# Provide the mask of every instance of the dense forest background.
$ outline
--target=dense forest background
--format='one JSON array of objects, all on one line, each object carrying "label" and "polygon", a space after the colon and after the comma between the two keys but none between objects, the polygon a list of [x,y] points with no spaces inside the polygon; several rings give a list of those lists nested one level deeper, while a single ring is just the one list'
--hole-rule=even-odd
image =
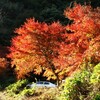
[{"label": "dense forest background", "polygon": [[10,45],[10,41],[13,36],[14,36],[13,33],[15,29],[16,28],[17,28],[24,23],[27,18],[32,18],[34,17],[35,19],[40,21],[41,22],[52,23],[50,22],[56,21],[60,21],[63,25],[71,22],[63,15],[65,8],[69,6],[73,6],[73,2],[76,1],[78,3],[84,4],[85,1],[87,3],[85,4],[90,4],[93,6],[91,7],[96,7],[100,5],[100,0],[0,0],[0,45],[7,46],[8,46]]}]

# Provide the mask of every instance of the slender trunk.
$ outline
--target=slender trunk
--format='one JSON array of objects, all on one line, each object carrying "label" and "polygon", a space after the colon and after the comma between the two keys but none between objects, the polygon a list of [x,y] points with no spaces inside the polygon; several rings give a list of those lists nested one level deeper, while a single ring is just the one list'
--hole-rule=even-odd
[{"label": "slender trunk", "polygon": [[56,73],[55,72],[55,67],[51,60],[49,60],[48,55],[47,56],[45,52],[42,53],[44,54],[47,61],[50,67],[51,70],[52,68],[52,71],[56,77],[56,82],[58,87],[60,85],[59,78],[58,74]]},{"label": "slender trunk", "polygon": [[53,63],[49,61],[49,64],[52,70],[52,71],[56,77],[56,82],[58,87],[60,85],[59,78],[58,74],[56,73],[55,72],[55,68],[53,64],[51,64]]},{"label": "slender trunk", "polygon": [[58,75],[56,76],[57,78],[57,86],[61,85],[60,84]]}]

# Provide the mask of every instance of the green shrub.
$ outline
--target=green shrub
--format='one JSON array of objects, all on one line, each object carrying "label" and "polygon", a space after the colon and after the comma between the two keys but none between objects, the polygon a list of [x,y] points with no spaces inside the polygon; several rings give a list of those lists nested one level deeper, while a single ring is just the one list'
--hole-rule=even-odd
[{"label": "green shrub", "polygon": [[34,94],[35,90],[35,86],[32,88],[28,88],[27,90],[26,85],[27,84],[29,83],[28,80],[24,79],[25,80],[20,80],[15,83],[10,85],[7,87],[6,88],[7,93],[11,96],[18,98],[22,97],[23,96],[29,96]]},{"label": "green shrub", "polygon": [[100,93],[98,94],[94,97],[94,100],[100,100]]},{"label": "green shrub", "polygon": [[98,64],[93,68],[93,72],[90,78],[91,88],[92,86],[92,92],[91,90],[90,95],[93,99],[94,100],[100,100],[100,63]]},{"label": "green shrub", "polygon": [[35,92],[35,87],[27,89],[26,87],[22,90],[24,91],[21,91],[19,95],[24,96],[22,95],[30,96],[34,94]]},{"label": "green shrub", "polygon": [[92,84],[96,84],[100,83],[100,63],[95,66],[92,74],[90,80]]},{"label": "green shrub", "polygon": [[90,71],[86,69],[76,73],[74,76],[70,77],[67,78],[65,84],[64,83],[64,88],[61,93],[60,100],[100,100],[100,63],[95,66],[94,67],[92,72],[90,72]]},{"label": "green shrub", "polygon": [[86,86],[87,88],[89,84],[88,84],[90,73],[88,71],[84,70],[83,72],[78,72],[80,73],[75,74],[75,76],[67,78],[64,86],[64,89],[61,96],[61,100],[82,100],[82,99],[86,94],[88,91],[88,87],[86,90]]},{"label": "green shrub", "polygon": [[12,84],[7,87],[6,88],[6,92],[7,90],[8,94],[13,95],[11,96],[19,94],[20,90],[21,92],[22,90],[26,85],[28,82],[26,79],[24,80],[20,80],[15,83]]}]

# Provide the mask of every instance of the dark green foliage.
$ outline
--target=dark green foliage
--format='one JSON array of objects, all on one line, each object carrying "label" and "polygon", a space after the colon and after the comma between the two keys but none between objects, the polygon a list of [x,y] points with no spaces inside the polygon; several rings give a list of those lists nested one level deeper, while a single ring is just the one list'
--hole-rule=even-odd
[{"label": "dark green foliage", "polygon": [[7,76],[9,77],[4,76],[6,77],[1,76],[0,79],[0,91],[5,89],[6,87],[15,82],[16,78],[15,80],[14,74],[13,76]]},{"label": "dark green foliage", "polygon": [[22,5],[19,3],[13,3],[7,0],[0,0],[0,6],[1,14],[2,18],[1,16],[2,20],[1,18],[0,29],[0,34],[1,32],[0,38],[1,42],[0,40],[0,44],[5,45],[9,45],[10,43],[9,44],[10,40],[9,42],[10,38],[11,40],[12,34],[17,24],[16,21],[16,16],[21,13],[22,13],[23,5]]},{"label": "dark green foliage", "polygon": [[63,25],[65,21],[66,23],[65,18],[63,15],[63,12],[60,11],[57,7],[58,6],[52,5],[51,7],[45,8],[45,9],[41,11],[40,15],[40,17],[41,15],[40,20],[45,22],[48,23],[55,21],[59,21],[58,20],[62,22]]},{"label": "dark green foliage", "polygon": [[100,93],[98,94],[94,97],[94,100],[100,100]]},{"label": "dark green foliage", "polygon": [[87,2],[87,4],[92,4],[92,6],[96,7],[100,5],[100,0],[0,0],[0,35],[1,33],[0,38],[0,44],[5,45],[10,45],[10,41],[13,35],[13,31],[22,24],[23,24],[26,19],[26,18],[35,17],[35,19],[39,20],[41,23],[41,21],[43,22],[44,21],[50,23],[54,21],[58,21],[59,20],[62,24],[66,24],[68,23],[68,19],[64,17],[63,13],[66,7],[71,6],[73,6],[73,2],[75,1],[79,3],[84,4],[84,2]]}]

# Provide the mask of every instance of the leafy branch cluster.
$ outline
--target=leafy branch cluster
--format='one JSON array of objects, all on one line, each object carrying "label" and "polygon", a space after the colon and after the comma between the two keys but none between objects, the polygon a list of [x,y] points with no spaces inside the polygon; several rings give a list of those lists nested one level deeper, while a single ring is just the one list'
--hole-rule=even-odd
[{"label": "leafy branch cluster", "polygon": [[59,22],[53,22],[52,24],[42,23],[39,22],[34,19],[27,19],[27,21],[21,27],[16,29],[15,31],[18,35],[12,39],[12,44],[10,48],[10,52],[12,52],[7,56],[12,60],[11,64],[15,69],[16,74],[18,78],[22,78],[26,75],[29,75],[30,72],[34,72],[32,73],[37,74],[43,73],[44,76],[48,77],[48,79],[52,79],[61,80],[67,76],[72,74],[75,71],[81,69],[80,65],[84,64],[83,63],[87,64],[89,62],[95,65],[96,64],[100,61],[100,15],[100,9],[99,7],[94,9],[89,5],[85,5],[75,4],[73,8],[67,8],[64,12],[65,16],[69,18],[69,19],[73,21],[71,25],[62,26]]}]

